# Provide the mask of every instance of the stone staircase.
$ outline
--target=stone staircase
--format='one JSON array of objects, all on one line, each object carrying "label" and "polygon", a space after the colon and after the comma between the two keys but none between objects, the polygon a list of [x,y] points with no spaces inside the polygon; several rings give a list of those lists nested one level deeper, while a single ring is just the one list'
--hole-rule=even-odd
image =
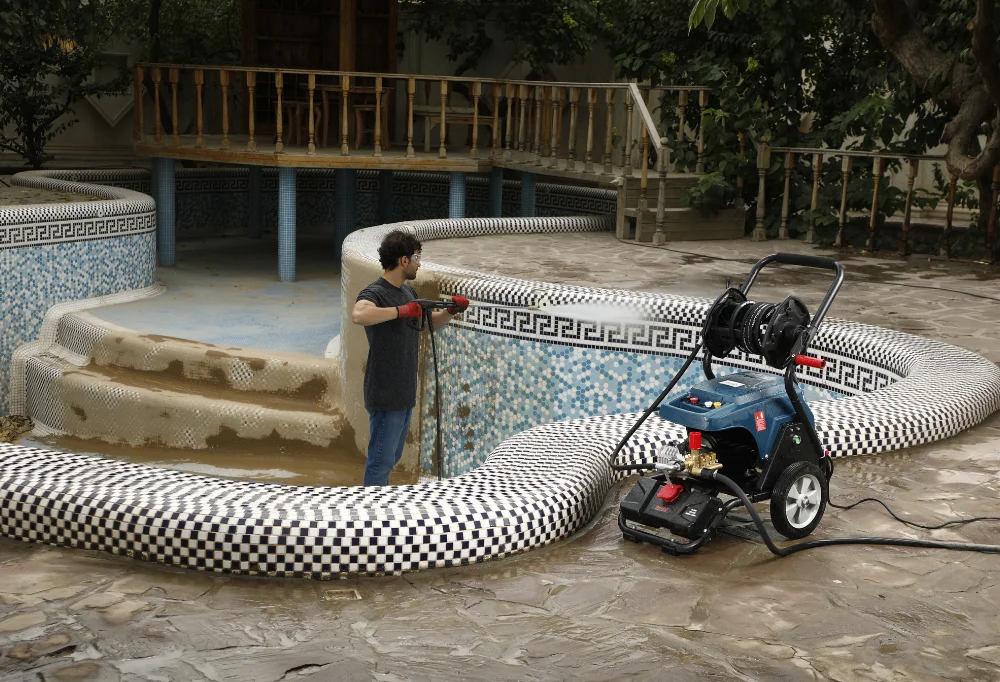
[{"label": "stone staircase", "polygon": [[[696,209],[683,206],[681,202],[682,195],[697,183],[699,175],[690,174],[668,174],[666,182],[664,217],[664,233],[667,242],[716,239],[739,239],[744,237],[744,212],[742,207],[724,209],[712,215],[706,215]],[[639,242],[652,242],[656,227],[658,188],[658,178],[650,172],[647,180],[646,199],[646,210],[640,210],[641,178],[637,175],[627,179],[626,184],[618,186],[619,198],[619,208],[616,223],[616,233],[620,239],[629,239]]]},{"label": "stone staircase", "polygon": [[354,436],[341,410],[339,365],[336,361],[302,354],[228,347],[144,333],[119,327],[83,311],[64,315],[58,322],[55,343],[25,359],[26,411],[36,424],[36,435],[67,435],[125,445],[199,449],[221,446],[250,446],[260,443],[315,448],[343,447],[354,449]]}]

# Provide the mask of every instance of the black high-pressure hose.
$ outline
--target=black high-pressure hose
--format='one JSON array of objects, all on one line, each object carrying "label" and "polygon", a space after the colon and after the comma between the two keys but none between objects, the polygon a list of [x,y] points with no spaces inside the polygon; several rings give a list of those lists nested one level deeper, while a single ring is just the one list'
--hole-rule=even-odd
[{"label": "black high-pressure hose", "polygon": [[701,476],[703,479],[715,481],[724,485],[741,501],[748,511],[767,548],[775,555],[783,557],[805,550],[836,545],[879,545],[902,546],[988,553],[1000,553],[1000,545],[994,545],[933,541],[905,538],[881,537],[846,537],[815,540],[803,542],[786,547],[778,547],[769,535],[763,521],[742,489],[732,480],[714,470],[702,470]]},{"label": "black high-pressure hose", "polygon": [[653,411],[655,411],[694,361],[704,345],[701,341],[692,351],[680,369],[659,396],[619,442],[609,459],[609,465],[612,470],[618,472],[627,472],[649,470],[651,466],[644,464],[636,464],[618,465],[614,462],[623,447]]}]

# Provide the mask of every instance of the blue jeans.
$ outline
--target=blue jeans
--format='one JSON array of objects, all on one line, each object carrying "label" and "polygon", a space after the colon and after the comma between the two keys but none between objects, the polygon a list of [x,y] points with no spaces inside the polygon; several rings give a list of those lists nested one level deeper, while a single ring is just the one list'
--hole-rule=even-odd
[{"label": "blue jeans", "polygon": [[405,410],[369,412],[370,420],[370,438],[365,467],[364,486],[381,486],[388,485],[391,471],[401,458],[413,408]]}]

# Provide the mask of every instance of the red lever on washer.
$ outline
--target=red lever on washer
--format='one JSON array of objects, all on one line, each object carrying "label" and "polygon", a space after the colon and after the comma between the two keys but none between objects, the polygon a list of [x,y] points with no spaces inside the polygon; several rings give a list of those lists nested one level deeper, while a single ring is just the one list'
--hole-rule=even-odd
[{"label": "red lever on washer", "polygon": [[799,354],[794,357],[795,364],[799,366],[807,366],[819,369],[825,368],[826,364],[825,360],[820,358]]}]

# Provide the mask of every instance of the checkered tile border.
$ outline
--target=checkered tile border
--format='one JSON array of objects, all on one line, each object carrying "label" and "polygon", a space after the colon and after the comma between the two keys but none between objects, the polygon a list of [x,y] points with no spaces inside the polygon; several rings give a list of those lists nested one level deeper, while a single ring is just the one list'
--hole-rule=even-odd
[{"label": "checkered tile border", "polygon": [[70,180],[76,175],[71,171],[26,171],[12,177],[12,184],[32,188],[79,193],[100,197],[100,200],[90,201],[0,207],[0,250],[76,241],[81,241],[146,233],[155,230],[154,202],[150,197],[128,189],[84,184]]},{"label": "checkered tile border", "polygon": [[[317,488],[245,482],[213,478],[106,459],[0,444],[0,533],[23,540],[94,549],[187,568],[230,573],[326,578],[355,574],[379,575],[495,559],[549,544],[577,530],[596,513],[614,479],[605,458],[638,415],[624,414],[545,424],[513,436],[496,448],[482,467],[453,479],[410,486]],[[849,398],[812,404],[821,436],[837,455],[879,452],[938,440],[973,425],[1000,407],[1000,369],[969,351],[921,338],[848,322],[830,321],[816,347],[846,366],[828,384],[839,391],[850,361],[884,374],[888,383],[865,394],[862,380]],[[652,349],[628,343],[635,338],[659,344],[658,352],[682,351],[691,342],[708,302],[695,299],[567,287],[488,276],[429,263],[447,293],[462,293],[475,300],[529,306],[544,302],[614,301],[649,313],[652,330],[630,337],[625,331],[589,330],[536,316],[510,334],[586,345],[588,333],[608,343],[648,353]],[[358,231],[349,236],[344,251],[371,260],[382,235],[393,226],[411,230],[423,240],[488,234],[609,229],[609,218],[569,218],[561,219],[474,219],[419,221]],[[637,432],[622,455],[622,461],[651,461],[661,445],[683,435],[678,426],[653,417]],[[501,323],[479,318],[463,324],[493,334]],[[814,377],[823,386],[827,375]]]}]

